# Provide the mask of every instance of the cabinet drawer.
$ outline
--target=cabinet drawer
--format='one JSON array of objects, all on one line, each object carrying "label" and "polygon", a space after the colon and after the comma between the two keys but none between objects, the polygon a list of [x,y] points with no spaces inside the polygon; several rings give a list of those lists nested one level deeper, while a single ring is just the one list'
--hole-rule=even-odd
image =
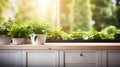
[{"label": "cabinet drawer", "polygon": [[22,61],[24,62],[23,65],[24,63],[23,67],[58,67],[58,61],[59,63],[58,58],[58,51],[56,50],[24,50],[26,51],[22,51],[22,56],[23,54],[22,58],[23,57]]},{"label": "cabinet drawer", "polygon": [[120,67],[120,50],[105,50],[107,51],[102,51],[102,63],[103,67]]},{"label": "cabinet drawer", "polygon": [[0,50],[0,67],[21,67],[21,51],[17,50]]},{"label": "cabinet drawer", "polygon": [[96,52],[87,52],[77,51],[73,51],[71,52],[65,52],[65,63],[96,63]]}]

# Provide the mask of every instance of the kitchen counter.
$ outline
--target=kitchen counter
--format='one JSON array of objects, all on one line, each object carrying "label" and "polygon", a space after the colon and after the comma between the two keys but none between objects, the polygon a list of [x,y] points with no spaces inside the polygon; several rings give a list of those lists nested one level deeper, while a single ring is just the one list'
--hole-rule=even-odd
[{"label": "kitchen counter", "polygon": [[120,50],[120,43],[47,43],[44,45],[33,45],[29,44],[15,45],[0,45],[0,50],[7,50],[5,49],[10,50],[30,50],[28,49],[35,50]]},{"label": "kitchen counter", "polygon": [[[72,63],[74,65],[76,65],[72,67],[83,67],[83,66],[80,65],[84,65],[84,67],[106,67],[110,66],[111,67],[120,67],[120,48],[120,43],[47,43],[44,45],[33,45],[29,44],[15,45],[0,45],[0,62],[0,67],[70,67]],[[115,62],[117,61],[118,63]]]}]

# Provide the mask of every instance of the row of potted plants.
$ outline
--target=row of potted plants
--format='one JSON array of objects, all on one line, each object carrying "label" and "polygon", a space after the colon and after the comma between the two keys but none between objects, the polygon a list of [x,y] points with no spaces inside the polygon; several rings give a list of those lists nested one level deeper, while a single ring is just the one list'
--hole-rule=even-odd
[{"label": "row of potted plants", "polygon": [[[50,28],[48,24],[41,22],[39,22],[35,20],[28,21],[22,22],[22,21],[21,17],[17,17],[16,21],[14,21],[10,19],[2,24],[0,26],[0,44],[21,44],[25,43],[25,40],[29,40],[29,41],[31,40],[31,43],[35,45],[44,44],[46,40],[46,36],[45,34],[49,29]],[[28,39],[29,37],[30,39]]]},{"label": "row of potted plants", "polygon": [[63,30],[59,28],[57,29],[51,29],[51,28],[48,24],[34,20],[28,21],[23,22],[21,18],[21,17],[18,16],[16,20],[17,21],[12,21],[14,20],[10,19],[2,24],[0,26],[0,44],[20,44],[27,43],[25,42],[31,43],[35,45],[44,44],[46,41],[47,38],[47,42],[103,42],[101,41],[106,42],[106,41],[110,42],[114,41],[116,42],[120,42],[120,30],[113,26],[110,26],[106,28],[99,32],[97,31],[88,31],[90,32],[82,31],[78,31],[72,32],[68,34],[63,31],[61,31]]},{"label": "row of potted plants", "polygon": [[68,34],[61,30],[62,29],[57,29],[53,30],[48,33],[47,34],[47,42],[120,42],[120,30],[118,29],[114,26],[109,26],[105,28],[99,32],[97,31],[88,31],[90,32],[86,31],[88,32],[84,31],[75,31]]}]

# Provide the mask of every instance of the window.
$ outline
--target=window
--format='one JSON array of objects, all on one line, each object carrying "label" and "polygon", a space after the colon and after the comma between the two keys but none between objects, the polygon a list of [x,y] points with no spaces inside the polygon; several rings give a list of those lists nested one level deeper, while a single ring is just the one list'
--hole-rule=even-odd
[{"label": "window", "polygon": [[[118,18],[119,18],[119,0],[86,0],[9,0],[9,1],[11,4],[11,6],[9,6],[9,11],[4,13],[4,16],[8,18],[9,17],[10,17],[14,18],[17,14],[21,14],[23,18],[23,20],[27,20],[36,19],[41,21],[45,21],[50,23],[53,28],[60,27],[62,27],[63,30],[67,32],[79,30],[87,31],[91,30],[95,30],[99,31],[106,27],[110,25],[113,25],[117,27],[118,28],[120,27],[120,23]],[[118,9],[117,11],[114,10]]]},{"label": "window", "polygon": [[62,28],[62,30],[68,33],[72,32],[73,31],[97,31],[101,32],[101,30],[106,29],[104,28],[113,26],[115,28],[120,29],[120,0],[8,0],[9,5],[10,4],[8,8],[8,11],[4,11],[0,12],[0,14],[3,12],[3,16],[7,18],[10,17],[14,19],[16,18],[16,16],[20,14],[22,16],[23,20],[24,21],[34,19],[36,19],[40,21],[43,21],[50,24],[51,27],[53,27],[53,29],[60,28]]}]

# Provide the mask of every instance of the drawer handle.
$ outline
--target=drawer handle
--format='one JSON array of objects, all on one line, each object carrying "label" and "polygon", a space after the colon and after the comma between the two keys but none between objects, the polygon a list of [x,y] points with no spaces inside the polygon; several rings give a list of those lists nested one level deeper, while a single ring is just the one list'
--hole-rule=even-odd
[{"label": "drawer handle", "polygon": [[82,52],[80,55],[81,56],[83,56]]}]

